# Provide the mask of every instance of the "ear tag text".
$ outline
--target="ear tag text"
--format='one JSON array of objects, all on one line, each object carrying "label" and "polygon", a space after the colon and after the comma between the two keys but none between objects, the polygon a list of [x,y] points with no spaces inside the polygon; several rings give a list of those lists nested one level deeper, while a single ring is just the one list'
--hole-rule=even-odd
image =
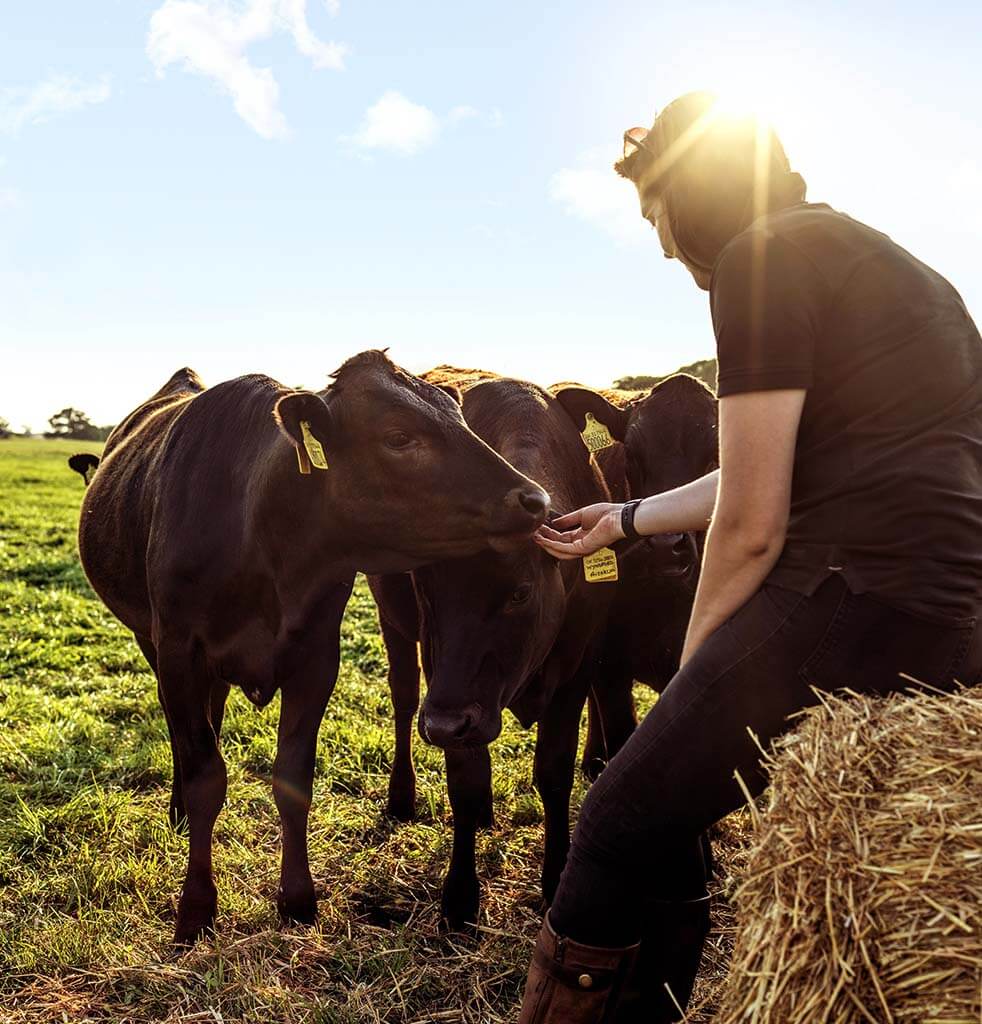
[{"label": "ear tag text", "polygon": [[591,413],[587,412],[585,416],[585,427],[581,434],[585,445],[591,454],[612,446],[615,442],[606,425],[597,421]]},{"label": "ear tag text", "polygon": [[617,581],[618,577],[618,570],[616,554],[609,548],[604,547],[582,559],[585,579],[589,583]]},{"label": "ear tag text", "polygon": [[[301,421],[300,425],[305,449],[310,461],[314,467],[323,470],[328,470],[328,463],[323,446],[312,433],[308,421]],[[300,472],[304,472],[302,464]]]}]

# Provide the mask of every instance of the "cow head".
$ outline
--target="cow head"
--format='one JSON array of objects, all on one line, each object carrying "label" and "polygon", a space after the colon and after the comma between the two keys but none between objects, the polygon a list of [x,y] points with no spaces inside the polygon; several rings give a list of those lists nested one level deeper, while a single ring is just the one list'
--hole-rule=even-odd
[{"label": "cow head", "polygon": [[502,711],[538,670],[552,650],[567,613],[566,585],[560,563],[530,542],[521,549],[507,553],[490,552],[428,566],[413,573],[421,615],[424,662],[428,676],[427,694],[419,718],[419,731],[424,740],[442,748],[482,747],[497,738],[502,726]]},{"label": "cow head", "polygon": [[[613,594],[612,587],[587,585],[579,562],[559,562],[533,542],[528,541],[511,552],[487,552],[465,559],[425,566],[413,574],[420,614],[423,655],[428,685],[419,723],[423,739],[445,748],[485,746],[500,733],[502,709],[508,706],[528,725],[551,691],[578,663]],[[482,381],[467,388],[464,404],[466,420],[478,434],[513,463],[547,486],[564,508],[572,508],[605,498],[605,485],[566,413],[548,392],[528,382],[499,378]]]},{"label": "cow head", "polygon": [[[645,396],[622,407],[616,406],[594,390],[580,387],[566,387],[557,392],[556,397],[567,411],[578,429],[583,430],[588,412],[599,423],[606,425],[614,439],[623,442],[625,448],[627,488],[632,497],[645,497],[678,487],[718,468],[717,403],[712,391],[700,381],[686,374],[676,374],[659,383]],[[624,566],[633,576],[688,576],[700,557],[701,537],[691,534],[670,534],[647,538],[625,555]]]},{"label": "cow head", "polygon": [[550,499],[543,489],[513,468],[465,425],[456,389],[435,386],[396,367],[382,352],[372,351],[350,358],[335,375],[335,381],[325,393],[295,392],[279,398],[275,413],[282,430],[297,449],[300,472],[329,498],[329,514],[351,540],[352,560],[365,571],[388,572],[404,570],[428,561],[470,554],[489,546],[500,549],[524,542],[546,518]]}]

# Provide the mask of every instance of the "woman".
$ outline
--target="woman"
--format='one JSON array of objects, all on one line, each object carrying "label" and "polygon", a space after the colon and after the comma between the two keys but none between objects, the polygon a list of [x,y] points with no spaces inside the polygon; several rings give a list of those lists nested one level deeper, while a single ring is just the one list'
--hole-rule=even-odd
[{"label": "woman", "polygon": [[671,104],[648,131],[631,129],[617,171],[637,186],[643,216],[654,224],[667,257],[679,259],[710,298],[719,362],[720,470],[683,487],[627,505],[590,505],[540,530],[539,544],[559,558],[577,558],[626,537],[709,528],[704,563],[680,667],[658,703],[594,785],[583,806],[566,869],[536,946],[522,1010],[521,1024],[678,1021],[690,994],[710,916],[699,834],[766,786],[759,749],[788,727],[788,716],[815,701],[815,690],[845,687],[882,694],[911,685],[900,673],[941,688],[982,678],[982,643],[974,627],[982,593],[982,340],[952,285],[885,236],[822,204],[805,203],[805,182],[791,170],[777,137],[758,123],[721,116],[709,94],[689,94]]}]

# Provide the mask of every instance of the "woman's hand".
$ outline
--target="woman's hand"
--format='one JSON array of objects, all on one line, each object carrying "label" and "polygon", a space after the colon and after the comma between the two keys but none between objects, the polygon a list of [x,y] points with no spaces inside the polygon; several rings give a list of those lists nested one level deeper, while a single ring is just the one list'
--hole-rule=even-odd
[{"label": "woman's hand", "polygon": [[620,523],[622,504],[596,503],[559,517],[547,526],[543,525],[534,536],[534,540],[547,551],[558,559],[572,559],[581,558],[624,538]]}]

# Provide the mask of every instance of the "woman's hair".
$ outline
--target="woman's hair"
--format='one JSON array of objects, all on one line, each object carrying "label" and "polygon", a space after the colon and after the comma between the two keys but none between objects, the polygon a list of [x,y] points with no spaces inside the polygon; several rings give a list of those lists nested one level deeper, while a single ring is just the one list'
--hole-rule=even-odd
[{"label": "woman's hair", "polygon": [[724,246],[758,216],[803,200],[806,182],[791,169],[782,145],[774,130],[754,116],[732,116],[720,112],[716,95],[697,91],[676,99],[659,114],[641,147],[615,164],[617,173],[635,183],[642,197],[661,195],[679,255],[698,268],[710,270]]}]

